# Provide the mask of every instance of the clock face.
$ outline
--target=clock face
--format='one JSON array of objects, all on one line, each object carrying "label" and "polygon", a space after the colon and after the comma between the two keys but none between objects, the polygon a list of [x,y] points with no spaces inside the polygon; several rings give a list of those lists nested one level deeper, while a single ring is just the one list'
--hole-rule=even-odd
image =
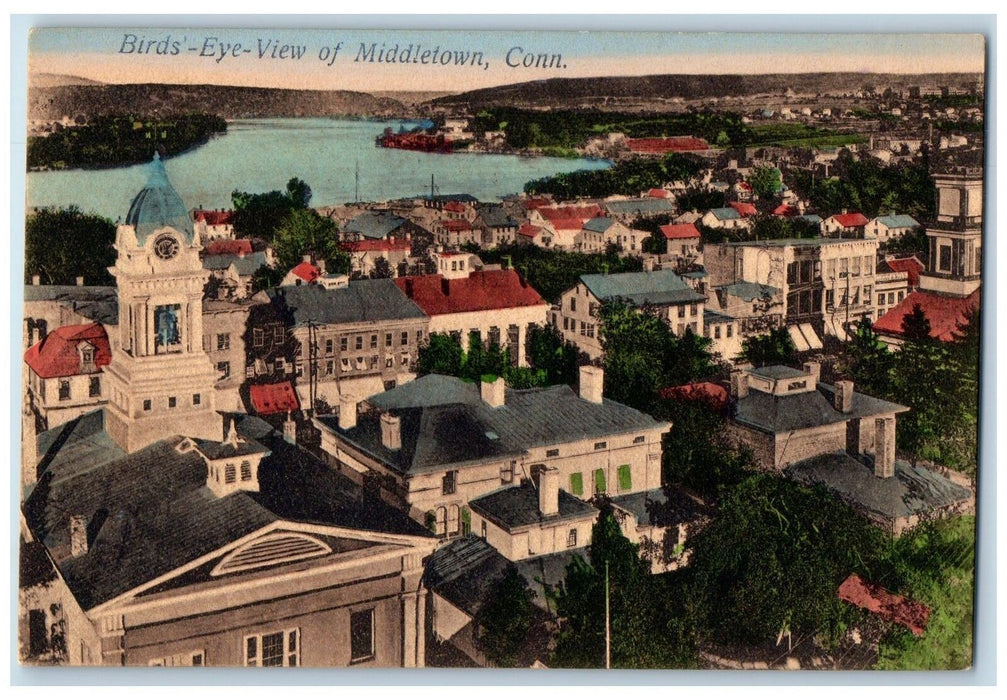
[{"label": "clock face", "polygon": [[179,243],[175,237],[169,234],[164,234],[156,239],[154,243],[154,252],[160,259],[169,260],[176,256],[179,250]]}]

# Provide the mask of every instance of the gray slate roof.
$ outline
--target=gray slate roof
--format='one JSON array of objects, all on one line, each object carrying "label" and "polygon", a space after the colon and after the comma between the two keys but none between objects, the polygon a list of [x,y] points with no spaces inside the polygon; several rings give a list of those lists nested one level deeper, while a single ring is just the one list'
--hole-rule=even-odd
[{"label": "gray slate roof", "polygon": [[522,390],[505,390],[505,406],[492,408],[480,400],[477,386],[453,377],[425,377],[369,398],[368,403],[382,410],[388,410],[401,418],[402,448],[393,452],[382,446],[379,417],[372,412],[360,415],[354,429],[340,430],[336,416],[323,416],[316,419],[331,431],[401,473],[408,474],[441,469],[448,465],[496,461],[507,456],[518,456],[528,449],[578,440],[659,428],[666,425],[635,409],[606,399],[600,405],[583,400],[568,385]]},{"label": "gray slate roof", "polygon": [[479,513],[495,524],[510,532],[523,527],[540,523],[553,523],[567,520],[594,519],[598,512],[597,508],[560,489],[558,496],[559,511],[556,515],[544,516],[539,511],[539,492],[533,483],[525,483],[500,489],[470,501],[469,505],[472,510]]},{"label": "gray slate roof", "polygon": [[491,228],[505,228],[518,227],[519,223],[516,219],[509,215],[502,205],[496,204],[480,204],[476,207],[486,225]]},{"label": "gray slate roof", "polygon": [[261,267],[267,265],[266,254],[260,251],[242,256],[234,254],[207,255],[202,261],[204,269],[213,270],[224,270],[233,264],[239,275],[252,275]]},{"label": "gray slate roof", "polygon": [[749,302],[766,297],[770,297],[780,293],[780,289],[767,285],[743,281],[721,286],[719,289],[723,289],[727,294],[737,297]]},{"label": "gray slate roof", "polygon": [[708,210],[719,220],[733,220],[742,218],[741,214],[735,209],[731,207],[723,207],[721,208],[715,208]]},{"label": "gray slate roof", "polygon": [[921,225],[911,216],[903,214],[892,214],[876,217],[879,222],[891,228],[915,228]]},{"label": "gray slate roof", "polygon": [[773,395],[752,388],[746,397],[737,401],[734,421],[765,433],[775,434],[845,422],[857,418],[863,418],[907,411],[907,407],[855,392],[853,394],[852,410],[848,413],[839,412],[833,406],[834,386],[819,383],[817,390],[782,396]]},{"label": "gray slate roof", "polygon": [[281,312],[289,312],[294,327],[310,324],[337,324],[425,318],[423,311],[400,290],[393,280],[389,279],[351,280],[345,288],[327,289],[319,285],[302,285],[268,290],[267,294]]},{"label": "gray slate roof", "polygon": [[601,206],[612,214],[633,215],[653,215],[674,212],[674,207],[671,200],[660,198],[636,198],[638,199],[621,200],[601,202]]},{"label": "gray slate roof", "polygon": [[675,486],[669,485],[663,488],[611,497],[612,504],[634,515],[639,524],[667,527],[684,523],[690,523],[710,517],[712,513],[711,509],[700,501]]},{"label": "gray slate roof", "polygon": [[877,478],[872,469],[843,451],[818,456],[792,465],[785,470],[787,476],[804,485],[821,484],[853,507],[874,516],[887,520],[906,517],[961,503],[972,497],[969,490],[952,482],[934,471],[899,460],[895,464],[895,476],[890,478]]},{"label": "gray slate roof", "polygon": [[748,371],[751,374],[766,378],[775,380],[793,378],[806,376],[806,372],[784,365],[773,365],[754,368]]},{"label": "gray slate roof", "polygon": [[706,297],[693,289],[672,270],[610,274],[591,274],[581,275],[580,279],[592,294],[601,301],[620,299],[634,305],[650,304],[659,305],[705,302]]},{"label": "gray slate roof", "polygon": [[24,302],[54,302],[91,320],[106,325],[118,325],[118,299],[116,287],[96,286],[53,285],[24,285]]},{"label": "gray slate roof", "polygon": [[613,226],[616,223],[614,219],[606,217],[595,217],[584,223],[583,230],[599,233],[603,233]]},{"label": "gray slate roof", "polygon": [[408,221],[406,219],[384,212],[373,212],[367,211],[348,221],[342,228],[343,232],[358,234],[370,239],[383,239]]}]

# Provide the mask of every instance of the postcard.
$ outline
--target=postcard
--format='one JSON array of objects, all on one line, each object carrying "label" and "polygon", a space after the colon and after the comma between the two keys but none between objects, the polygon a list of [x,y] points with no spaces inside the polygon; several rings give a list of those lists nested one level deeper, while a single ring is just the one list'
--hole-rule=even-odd
[{"label": "postcard", "polygon": [[972,667],[978,471],[980,320],[984,240],[985,38],[977,34],[529,32],[124,26],[33,29],[29,39],[21,443],[18,659],[23,665],[236,667],[952,670]]}]

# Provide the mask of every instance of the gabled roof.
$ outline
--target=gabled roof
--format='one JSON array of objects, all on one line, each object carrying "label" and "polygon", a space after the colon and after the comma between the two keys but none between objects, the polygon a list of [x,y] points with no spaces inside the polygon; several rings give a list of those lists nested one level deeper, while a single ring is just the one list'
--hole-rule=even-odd
[{"label": "gabled roof", "polygon": [[529,238],[533,238],[541,234],[544,230],[542,227],[534,225],[530,223],[525,223],[518,229],[518,235]]},{"label": "gabled roof", "polygon": [[340,243],[340,248],[345,251],[350,252],[376,252],[407,251],[411,250],[411,241],[402,239],[382,239],[378,240],[365,240],[346,242]]},{"label": "gabled roof", "polygon": [[503,529],[509,532],[536,524],[544,524],[553,525],[558,522],[584,519],[593,520],[597,517],[598,509],[561,489],[558,494],[558,513],[548,516],[543,516],[539,510],[539,492],[533,483],[524,483],[519,485],[499,489],[469,501],[470,508]]},{"label": "gabled roof", "polygon": [[607,201],[603,203],[605,209],[611,214],[632,215],[645,215],[670,213],[674,211],[674,207],[670,199],[646,197],[648,198],[638,198]]},{"label": "gabled roof", "polygon": [[377,239],[385,238],[408,221],[406,219],[384,212],[376,212],[366,211],[346,223],[342,228],[343,233],[358,234],[366,238]]},{"label": "gabled roof", "polygon": [[509,228],[518,226],[519,222],[510,215],[501,205],[485,204],[480,204],[477,209],[486,226],[493,228]]},{"label": "gabled roof", "polygon": [[24,360],[38,376],[44,378],[69,377],[82,373],[80,352],[78,348],[83,343],[87,343],[94,347],[94,365],[96,370],[108,364],[111,359],[109,340],[104,327],[97,323],[60,327],[48,334],[45,339],[25,351]]},{"label": "gabled roof", "polygon": [[950,297],[918,291],[908,294],[903,300],[874,323],[873,328],[877,333],[898,336],[902,336],[902,323],[905,316],[911,313],[918,303],[931,326],[930,336],[948,343],[955,339],[959,323],[965,323],[971,311],[979,307],[981,290],[977,290],[967,297]]},{"label": "gabled roof", "polygon": [[685,223],[683,224],[669,224],[660,227],[660,231],[667,240],[683,239],[689,239],[700,238],[700,232],[693,223]]},{"label": "gabled roof", "polygon": [[425,313],[430,316],[455,313],[545,305],[544,298],[512,269],[500,270],[473,270],[467,278],[446,279],[441,275],[408,276],[396,278],[393,282]]},{"label": "gabled roof", "polygon": [[[235,254],[227,254],[209,255],[203,258],[202,262],[204,269],[213,270],[225,270],[233,264],[239,275],[252,275],[260,268],[268,264],[265,252],[256,252],[245,255]],[[306,264],[302,262],[298,267]]]},{"label": "gabled roof", "polygon": [[282,313],[289,313],[294,327],[306,325],[310,323],[333,324],[402,319],[417,319],[425,317],[423,311],[403,294],[394,281],[387,279],[362,280],[351,280],[345,287],[328,289],[320,285],[291,286],[267,290],[267,295]]},{"label": "gabled roof", "polygon": [[819,225],[824,221],[819,215],[815,214],[805,214],[796,217],[796,219]]},{"label": "gabled roof", "polygon": [[603,233],[617,223],[614,219],[606,217],[596,217],[589,220],[583,224],[583,230],[599,233]]},{"label": "gabled roof", "polygon": [[653,188],[647,191],[647,196],[653,198],[658,198],[662,199],[671,197],[673,195],[668,190],[660,188]]},{"label": "gabled roof", "polygon": [[549,222],[556,231],[565,230],[580,231],[583,227],[583,220],[575,218],[573,219],[551,219]]},{"label": "gabled roof", "polygon": [[472,223],[464,219],[452,219],[448,220],[442,220],[437,223],[446,230],[451,231],[460,231],[473,230],[473,226]]},{"label": "gabled roof", "polygon": [[852,228],[861,227],[866,225],[870,222],[863,214],[856,212],[851,213],[836,214],[831,217],[829,217],[841,226],[845,228]]},{"label": "gabled roof", "polygon": [[730,202],[729,206],[734,209],[743,217],[755,216],[758,213],[756,207],[750,203],[740,202]]},{"label": "gabled roof", "polygon": [[708,519],[712,513],[711,509],[699,500],[677,487],[670,484],[662,488],[622,495],[612,496],[611,501],[614,506],[633,515],[641,526],[668,527],[685,523],[691,524]]},{"label": "gabled roof", "polygon": [[708,211],[718,220],[736,220],[742,218],[742,216],[739,211],[732,207],[725,207],[721,208],[713,208]]},{"label": "gabled roof", "polygon": [[876,221],[890,228],[916,228],[921,225],[912,216],[901,214],[890,214],[877,217]]},{"label": "gabled roof", "polygon": [[908,272],[908,282],[910,287],[917,287],[919,283],[919,276],[925,269],[923,264],[919,259],[914,256],[904,258],[887,257],[883,263],[893,272]]},{"label": "gabled roof", "polygon": [[651,271],[610,274],[595,274],[581,275],[580,280],[599,301],[621,299],[633,305],[651,304],[660,305],[705,302],[705,296],[697,292],[672,270]]},{"label": "gabled roof", "polygon": [[582,221],[603,215],[603,210],[596,204],[588,204],[586,205],[546,206],[538,207],[538,212],[549,221],[570,220],[576,219]]},{"label": "gabled roof", "polygon": [[[854,391],[851,412],[840,412],[833,407],[834,386],[819,383],[816,390],[786,395],[773,395],[752,388],[746,397],[737,400],[734,421],[764,433],[777,434],[846,422],[852,419],[869,417],[908,411],[907,407],[879,399]],[[764,368],[753,372],[767,374],[773,368]],[[801,373],[789,376],[805,376]]]},{"label": "gabled roof", "polygon": [[207,210],[195,209],[192,213],[192,217],[194,221],[202,221],[208,225],[213,226],[229,225],[233,223],[233,211]]},{"label": "gabled roof", "polygon": [[223,239],[208,242],[204,249],[204,255],[219,255],[228,254],[237,255],[243,253],[247,255],[253,253],[252,242],[248,239]]},{"label": "gabled roof", "polygon": [[307,261],[303,261],[290,270],[290,273],[303,280],[309,283],[313,282],[321,275],[321,271],[319,267]]},{"label": "gabled roof", "polygon": [[782,203],[772,211],[773,215],[781,217],[793,217],[798,215],[799,211],[797,207],[793,205],[785,203]]}]

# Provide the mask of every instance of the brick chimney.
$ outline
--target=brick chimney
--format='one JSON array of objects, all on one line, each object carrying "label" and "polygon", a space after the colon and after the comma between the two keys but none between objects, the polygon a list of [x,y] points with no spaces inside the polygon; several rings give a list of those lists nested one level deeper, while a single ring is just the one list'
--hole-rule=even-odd
[{"label": "brick chimney", "polygon": [[321,274],[326,274],[326,262],[323,258],[316,261],[316,265],[319,269]]},{"label": "brick chimney", "polygon": [[505,405],[505,381],[503,377],[492,378],[491,375],[484,375],[480,382],[480,391],[482,400],[491,407],[499,407]]},{"label": "brick chimney", "polygon": [[731,371],[730,380],[730,392],[731,396],[737,399],[741,399],[748,396],[749,390],[748,374],[740,370]]},{"label": "brick chimney", "polygon": [[302,262],[311,263],[311,256],[310,254],[306,254],[302,256]]},{"label": "brick chimney", "polygon": [[604,375],[604,369],[590,365],[584,365],[580,367],[579,376],[579,395],[581,399],[592,403],[601,404],[603,399]]},{"label": "brick chimney", "polygon": [[87,522],[87,518],[81,515],[74,515],[70,517],[69,527],[70,531],[70,552],[72,557],[82,556],[88,552]]},{"label": "brick chimney", "polygon": [[399,450],[401,447],[401,421],[399,417],[387,412],[381,414],[381,431],[382,443],[384,447],[390,450]]},{"label": "brick chimney", "polygon": [[854,382],[847,380],[836,381],[834,399],[834,409],[843,413],[848,413],[852,412],[853,397],[854,389]]},{"label": "brick chimney", "polygon": [[559,485],[559,473],[556,468],[547,466],[542,469],[539,473],[538,487],[539,507],[540,514],[543,516],[551,516],[558,515],[559,511],[558,501]]},{"label": "brick chimney", "polygon": [[815,385],[820,381],[821,371],[821,365],[817,362],[806,362],[803,366],[804,371],[810,375]]},{"label": "brick chimney", "polygon": [[895,435],[896,421],[893,415],[875,418],[875,452],[874,475],[879,478],[890,478],[894,476],[895,454]]},{"label": "brick chimney", "polygon": [[291,417],[290,412],[288,412],[287,417],[283,424],[283,437],[285,441],[291,444],[296,444],[297,432],[296,422]]},{"label": "brick chimney", "polygon": [[355,428],[357,423],[357,402],[354,397],[347,395],[341,394],[339,400],[339,413],[338,422],[340,430],[349,430]]}]

